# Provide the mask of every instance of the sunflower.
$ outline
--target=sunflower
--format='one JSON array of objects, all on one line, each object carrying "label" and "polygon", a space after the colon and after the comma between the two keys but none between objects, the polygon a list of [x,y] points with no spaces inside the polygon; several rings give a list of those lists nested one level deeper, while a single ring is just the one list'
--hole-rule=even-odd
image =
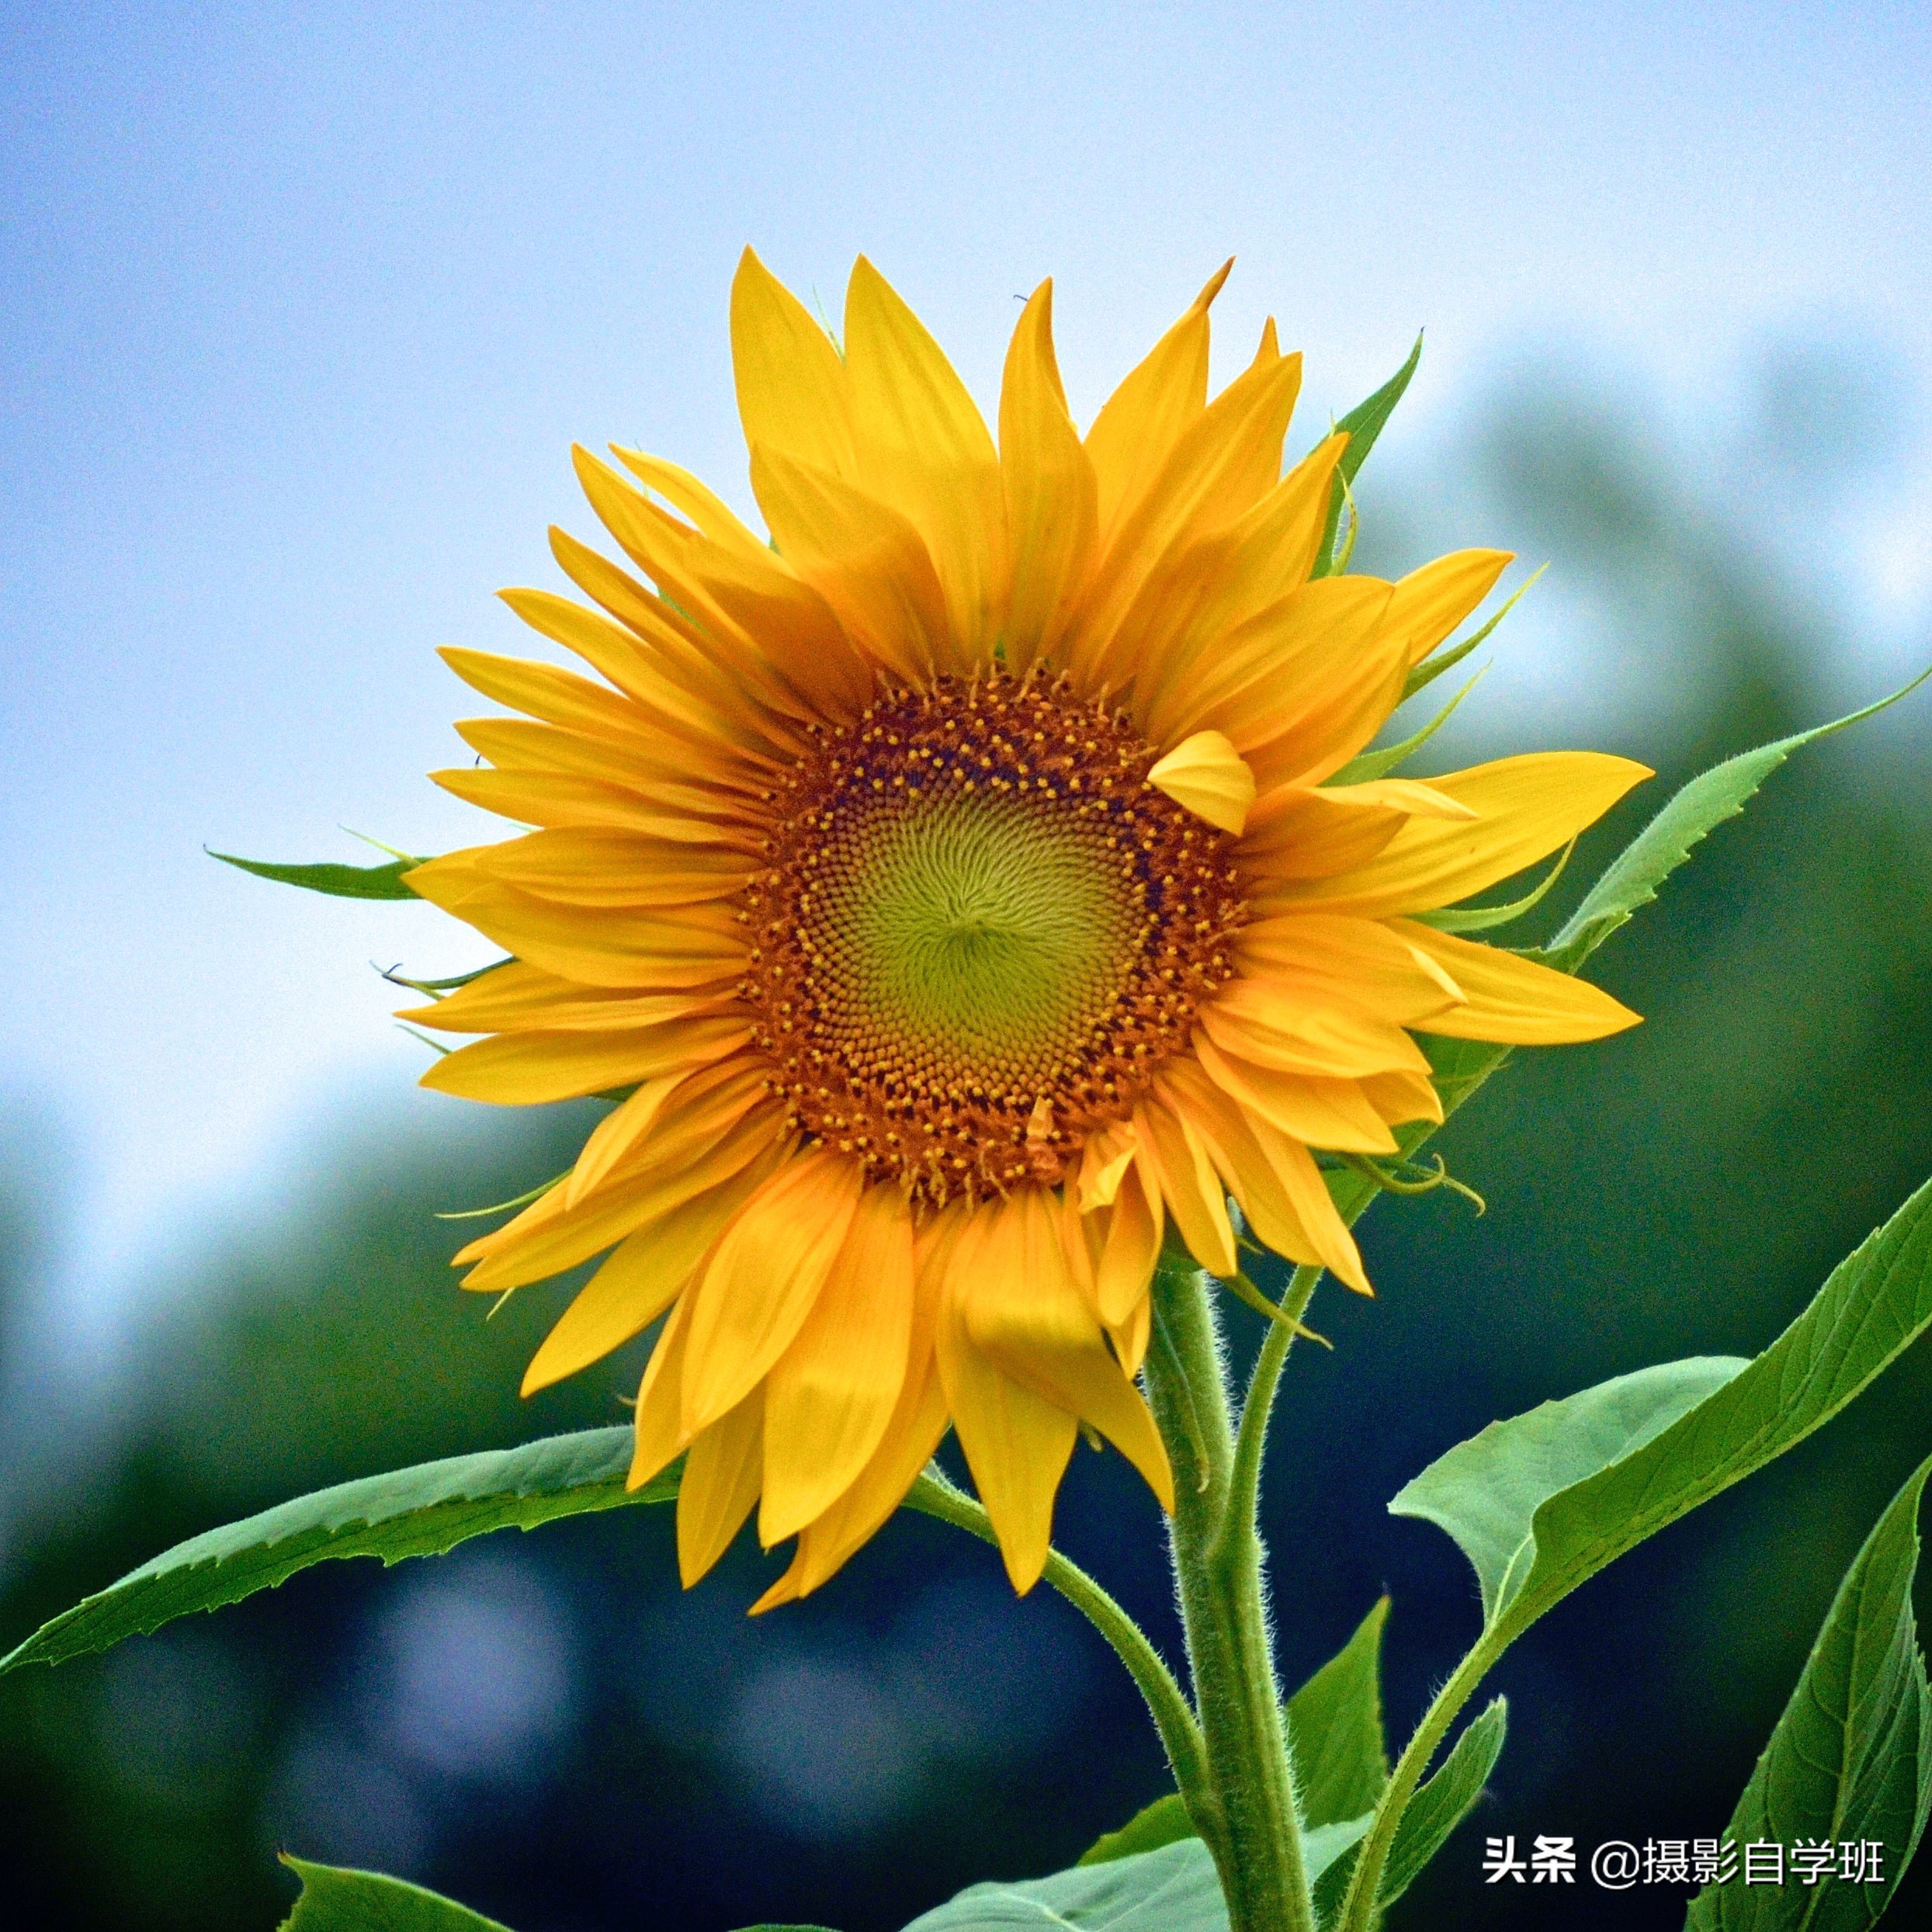
[{"label": "sunflower", "polygon": [[735,384],[768,543],[685,470],[629,449],[574,460],[592,508],[643,580],[554,529],[555,557],[597,609],[538,589],[505,593],[518,616],[598,675],[459,649],[443,653],[459,677],[517,715],[460,724],[479,765],[435,775],[456,795],[534,830],[423,864],[409,883],[514,956],[409,1019],[477,1039],[441,1058],[425,1085],[498,1104],[618,1094],[564,1179],[459,1256],[469,1289],[501,1293],[605,1256],[532,1358],[526,1393],[581,1369],[663,1319],[636,1401],[634,1484],[684,1455],[677,1540],[687,1583],[714,1565],[755,1507],[762,1542],[797,1542],[768,1604],[816,1588],[883,1524],[951,1426],[1022,1591],[1044,1565],[1057,1486],[1083,1427],[1113,1443],[1171,1507],[1169,1464],[1136,1379],[1149,1338],[1150,1278],[1166,1241],[1222,1277],[1237,1272],[1236,1218],[1277,1254],[1368,1286],[1313,1153],[1390,1154],[1396,1126],[1442,1114],[1415,1032],[1538,1044],[1604,1036],[1636,1018],[1597,988],[1417,921],[1563,847],[1646,772],[1589,752],[1518,756],[1429,781],[1330,782],[1378,733],[1416,666],[1486,596],[1509,558],[1484,550],[1448,556],[1400,581],[1314,574],[1343,435],[1282,473],[1300,367],[1268,325],[1250,366],[1208,401],[1209,312],[1224,269],[1079,435],[1053,349],[1050,283],[1025,305],[1004,362],[997,445],[959,376],[912,312],[862,257],[850,278],[842,349],[747,250],[730,299]]}]

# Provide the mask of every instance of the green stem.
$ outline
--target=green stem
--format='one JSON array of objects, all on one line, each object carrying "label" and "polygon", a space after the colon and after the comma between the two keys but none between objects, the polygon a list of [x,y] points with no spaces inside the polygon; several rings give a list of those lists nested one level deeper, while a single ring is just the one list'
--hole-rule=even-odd
[{"label": "green stem", "polygon": [[1334,1932],[1374,1932],[1382,1875],[1403,1816],[1429,1764],[1455,1719],[1493,1663],[1502,1646],[1493,1642],[1494,1632],[1486,1632],[1439,1691],[1402,1753],[1378,1802],[1370,1829],[1363,1839]]},{"label": "green stem", "polygon": [[[1144,1696],[1181,1791],[1201,1788],[1206,1776],[1201,1729],[1178,1683],[1140,1627],[1098,1582],[1058,1550],[1049,1550],[1042,1579],[1086,1616],[1115,1651]],[[998,1541],[983,1506],[959,1489],[934,1464],[916,1479],[905,1506],[963,1529],[997,1548]]]},{"label": "green stem", "polygon": [[[1261,1593],[1261,1551],[1250,1490],[1233,1488],[1240,1457],[1231,1420],[1220,1344],[1206,1277],[1188,1261],[1163,1256],[1153,1282],[1154,1342],[1146,1362],[1149,1398],[1175,1469],[1176,1505],[1169,1532],[1205,1753],[1205,1784],[1180,1783],[1191,1816],[1214,1855],[1228,1906],[1231,1932],[1313,1932],[1315,1923],[1271,1640]],[[1258,1469],[1258,1445],[1248,1452]]]},{"label": "green stem", "polygon": [[1316,1264],[1297,1266],[1279,1307],[1283,1320],[1272,1322],[1261,1343],[1243,1402],[1230,1478],[1227,1514],[1230,1522],[1239,1520],[1258,1536],[1258,1497],[1262,1460],[1275,1395],[1295,1337],[1293,1325],[1302,1320],[1323,1271]]}]

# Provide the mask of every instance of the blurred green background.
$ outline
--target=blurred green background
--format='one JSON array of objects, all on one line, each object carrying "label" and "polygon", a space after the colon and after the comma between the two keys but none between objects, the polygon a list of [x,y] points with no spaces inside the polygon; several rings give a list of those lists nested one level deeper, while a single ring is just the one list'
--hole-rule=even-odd
[{"label": "blurred green background", "polygon": [[[641,1509],[480,1542],[438,1563],[328,1565],[239,1608],[0,1687],[0,1854],[9,1926],[254,1932],[291,1894],[273,1851],[382,1867],[447,1889],[524,1932],[725,1928],[771,1917],[884,1932],[965,1882],[1063,1864],[1162,1788],[1160,1757],[1134,1693],[1098,1640],[1046,1592],[1012,1601],[988,1552],[926,1521],[900,1519],[817,1598],[754,1623],[742,1615],[775,1562],[744,1543],[701,1590],[678,1592],[668,1514]],[[1596,974],[1647,1018],[1632,1035],[1518,1060],[1456,1120],[1442,1146],[1488,1214],[1444,1196],[1381,1204],[1364,1229],[1379,1299],[1324,1289],[1311,1318],[1336,1346],[1299,1351],[1288,1379],[1265,1493],[1284,1674],[1298,1681],[1389,1590],[1387,1705],[1400,1735],[1476,1628],[1474,1587],[1447,1541],[1382,1506],[1424,1462],[1493,1418],[1662,1358],[1761,1348],[1844,1254],[1932,1171],[1932,855],[1924,696],[1787,766],[1596,961]],[[525,1291],[489,1321],[446,1269],[460,1233],[431,1213],[511,1196],[560,1167],[584,1129],[572,1108],[508,1118],[450,1102],[425,1126],[371,1091],[316,1123],[283,1189],[172,1242],[109,1382],[64,1380],[45,1284],[70,1233],[59,1120],[18,1111],[0,1147],[0,1375],[12,1483],[0,1566],[0,1642],[179,1538],[311,1486],[408,1461],[619,1419],[634,1356],[520,1403],[519,1368],[567,1288]],[[1828,346],[1767,359],[1722,430],[1611,410],[1602,383],[1545,362],[1501,378],[1426,446],[1403,453],[1401,418],[1368,474],[1361,567],[1396,571],[1455,541],[1500,539],[1554,569],[1485,654],[1566,666],[1559,735],[1586,737],[1597,688],[1612,744],[1660,771],[1578,855],[1548,922],[1678,782],[1706,764],[1873,695],[1875,671],[1847,645],[1857,584],[1826,560],[1802,578],[1772,564],[1778,530],[1847,513],[1890,486],[1907,393],[1867,356]],[[1500,1670],[1511,1732],[1489,1798],[1393,1921],[1399,1926],[1676,1926],[1683,1894],[1489,1891],[1479,1881],[1483,1834],[1687,1837],[1719,1830],[1857,1542],[1932,1437],[1932,1358],[1919,1348],[1821,1437],[1613,1568],[1531,1632]],[[1060,1538],[1173,1648],[1174,1621],[1153,1508],[1116,1458],[1080,1455],[1063,1495]],[[1479,690],[1431,768],[1545,741],[1532,706],[1485,711]],[[1904,1926],[1932,1896],[1923,1873],[1896,1908]],[[1253,1347],[1254,1319],[1230,1306],[1237,1348]]]}]

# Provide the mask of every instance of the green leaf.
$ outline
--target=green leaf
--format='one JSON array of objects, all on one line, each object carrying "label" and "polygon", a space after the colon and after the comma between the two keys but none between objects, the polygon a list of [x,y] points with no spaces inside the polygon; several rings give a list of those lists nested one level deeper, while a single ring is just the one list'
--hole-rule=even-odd
[{"label": "green leaf", "polygon": [[[1441,1522],[1469,1556],[1483,1583],[1490,1647],[1495,1651],[1616,1557],[1780,1455],[1839,1413],[1932,1323],[1932,1183],[1928,1183],[1833,1271],[1811,1304],[1764,1353],[1739,1371],[1727,1358],[1662,1365],[1494,1426],[1441,1459],[1397,1497],[1391,1509]],[[1701,1379],[1710,1391],[1692,1400]]]},{"label": "green leaf", "polygon": [[1116,1830],[1104,1833],[1077,1862],[1080,1867],[1102,1864],[1151,1850],[1198,1835],[1179,1792],[1170,1792],[1153,1802]]},{"label": "green leaf", "polygon": [[675,1466],[636,1491],[624,1488],[633,1448],[631,1428],[619,1427],[551,1437],[513,1449],[453,1458],[350,1482],[305,1496],[180,1543],[47,1623],[0,1662],[0,1674],[29,1663],[56,1663],[151,1631],[180,1616],[230,1604],[325,1559],[369,1556],[388,1563],[445,1552],[471,1537],[508,1527],[525,1528],[576,1514],[675,1498],[680,1470]]},{"label": "green leaf", "polygon": [[1868,1885],[1832,1874],[1812,1886],[1788,1882],[1784,1888],[1708,1885],[1691,1905],[1686,1932],[1864,1932],[1879,1919],[1916,1849],[1932,1800],[1932,1705],[1913,1616],[1912,1594],[1919,1553],[1918,1515],[1931,1458],[1901,1487],[1842,1582],[1800,1679],[1724,1834],[1740,1847],[1754,1841],[1882,1843],[1882,1882]]},{"label": "green leaf", "polygon": [[1493,1622],[1507,1597],[1511,1578],[1519,1585],[1528,1573],[1525,1556],[1534,1552],[1533,1524],[1537,1511],[1546,1500],[1613,1464],[1646,1444],[1747,1367],[1741,1358],[1694,1358],[1639,1370],[1489,1427],[1441,1456],[1403,1489],[1389,1505],[1390,1513],[1433,1521],[1457,1542],[1478,1573],[1486,1623]]},{"label": "green leaf", "polygon": [[281,1861],[297,1874],[304,1888],[281,1932],[508,1932],[500,1923],[404,1881],[378,1874],[312,1863],[283,1854]]},{"label": "green leaf", "polygon": [[1541,955],[1545,963],[1572,972],[1641,907],[1653,900],[1661,884],[1714,827],[1739,813],[1764,782],[1795,751],[1882,712],[1906,695],[1932,675],[1931,668],[1877,702],[1836,720],[1739,754],[1712,768],[1684,786],[1608,869]]},{"label": "green leaf", "polygon": [[[1499,1697],[1465,1728],[1435,1775],[1419,1786],[1401,1816],[1383,1872],[1378,1896],[1379,1905],[1386,1907],[1410,1888],[1479,1798],[1505,1741],[1507,1700]],[[1317,1919],[1329,1921],[1342,1900],[1355,1862],[1351,1856],[1334,1862],[1316,1885]]]},{"label": "green leaf", "polygon": [[404,874],[427,861],[418,857],[402,857],[382,865],[364,868],[336,863],[286,864],[255,861],[206,848],[216,858],[259,877],[331,896],[366,900],[419,901],[417,895],[404,881]]},{"label": "green leaf", "polygon": [[1385,1596],[1376,1603],[1341,1651],[1322,1667],[1287,1703],[1286,1719],[1302,1814],[1309,1825],[1323,1826],[1354,1819],[1372,1810],[1389,1777],[1380,1690],[1381,1640],[1390,1601]]},{"label": "green leaf", "polygon": [[1499,1696],[1462,1732],[1439,1771],[1419,1788],[1404,1812],[1393,1842],[1379,1896],[1384,1905],[1400,1896],[1433,1858],[1479,1798],[1504,1744],[1507,1727],[1507,1700]]},{"label": "green leaf", "polygon": [[1323,536],[1312,575],[1318,578],[1330,574],[1334,568],[1336,536],[1348,484],[1351,486],[1416,372],[1422,349],[1424,338],[1420,332],[1408,357],[1393,376],[1339,421],[1335,428],[1348,432],[1350,439],[1339,460]]},{"label": "green leaf", "polygon": [[[1061,1928],[1078,1928],[1080,1932],[1226,1932],[1230,1921],[1212,1857],[1201,1839],[1191,1836],[1149,1850],[1105,1860],[1083,1859],[1079,1865],[1039,1881],[977,1884],[913,1922],[904,1932],[1054,1932]],[[1371,1821],[1367,1816],[1313,1828],[1304,1833],[1304,1856],[1312,1884],[1359,1843]]]},{"label": "green leaf", "polygon": [[1230,1921],[1212,1857],[1200,1839],[1191,1838],[1133,1856],[1074,1868],[1038,1881],[977,1884],[911,1923],[904,1932],[1053,1932],[1058,1928],[1080,1927],[1080,1932],[1226,1932]]}]

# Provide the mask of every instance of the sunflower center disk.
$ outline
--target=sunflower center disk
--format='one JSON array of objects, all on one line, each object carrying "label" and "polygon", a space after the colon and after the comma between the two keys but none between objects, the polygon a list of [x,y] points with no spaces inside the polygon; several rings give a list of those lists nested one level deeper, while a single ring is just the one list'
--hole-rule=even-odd
[{"label": "sunflower center disk", "polygon": [[825,730],[773,803],[778,824],[765,870],[744,896],[757,942],[744,992],[759,1012],[758,1037],[800,1131],[862,1160],[874,1179],[894,1178],[930,1205],[1060,1180],[1087,1132],[1129,1113],[1161,1060],[1185,1046],[1198,1002],[1233,970],[1227,938],[1243,912],[1223,836],[1146,782],[1155,754],[1116,714],[1075,702],[1064,686],[997,674],[973,685],[943,678],[929,692],[889,695],[849,727]]}]

